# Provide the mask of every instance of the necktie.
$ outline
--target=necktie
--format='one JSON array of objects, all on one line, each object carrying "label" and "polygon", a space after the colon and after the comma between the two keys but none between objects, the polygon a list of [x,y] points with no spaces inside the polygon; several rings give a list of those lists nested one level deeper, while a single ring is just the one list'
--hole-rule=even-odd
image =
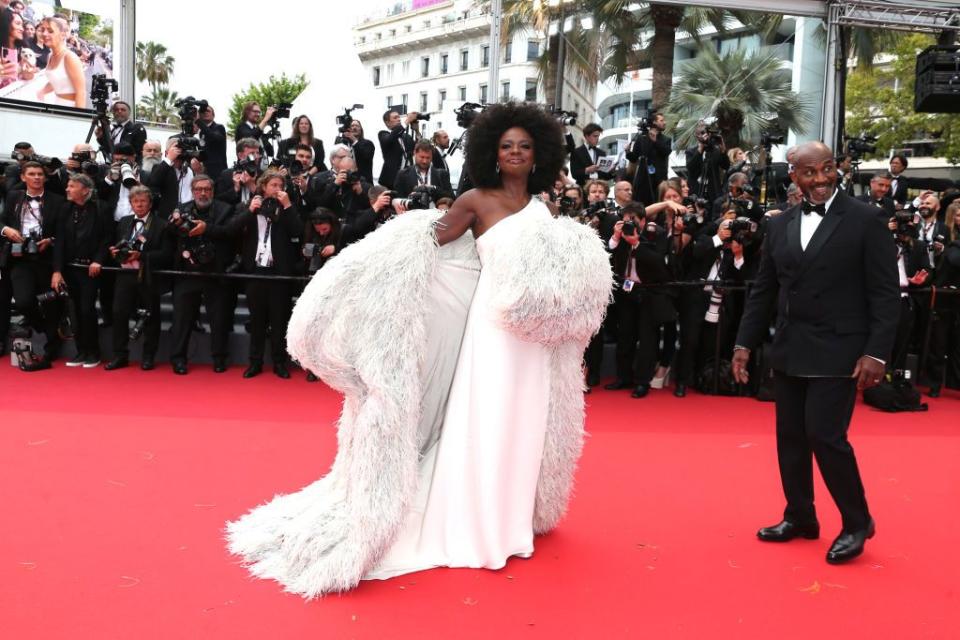
[{"label": "necktie", "polygon": [[42,198],[42,196],[32,196],[28,195],[27,198],[30,202],[37,202],[37,203],[41,202]]},{"label": "necktie", "polygon": [[826,207],[823,203],[815,205],[808,201],[804,200],[802,204],[802,209],[805,214],[816,213],[821,216],[821,217],[825,215],[825,211]]}]

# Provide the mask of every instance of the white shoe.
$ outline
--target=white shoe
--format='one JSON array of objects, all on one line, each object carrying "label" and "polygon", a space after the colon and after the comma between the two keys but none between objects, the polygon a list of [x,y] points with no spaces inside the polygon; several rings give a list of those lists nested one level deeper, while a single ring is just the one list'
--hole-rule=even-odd
[{"label": "white shoe", "polygon": [[[653,389],[662,389],[668,384],[669,380],[670,368],[668,367],[663,369],[663,375],[656,375],[651,381],[649,386]],[[662,369],[658,367],[657,374]]]},{"label": "white shoe", "polygon": [[101,362],[100,358],[94,357],[90,357],[85,359],[82,363],[83,368],[95,368],[99,366]]},{"label": "white shoe", "polygon": [[83,366],[86,360],[86,356],[82,354],[78,354],[73,358],[65,363],[65,366],[70,367],[79,367]]}]

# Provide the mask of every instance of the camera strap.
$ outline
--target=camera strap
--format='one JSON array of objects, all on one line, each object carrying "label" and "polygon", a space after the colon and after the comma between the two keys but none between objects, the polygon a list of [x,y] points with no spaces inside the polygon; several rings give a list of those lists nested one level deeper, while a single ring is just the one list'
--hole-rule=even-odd
[{"label": "camera strap", "polygon": [[21,204],[21,234],[27,234],[29,230],[26,225],[27,217],[33,218],[34,222],[29,228],[38,228],[42,229],[42,220],[43,216],[42,211],[43,205],[41,200],[37,200],[37,207],[33,208],[31,197],[25,194]]},{"label": "camera strap", "polygon": [[256,255],[256,262],[258,266],[264,267],[268,267],[272,266],[273,260],[270,244],[270,239],[272,226],[272,222],[268,219],[264,218],[266,224],[262,239]]}]

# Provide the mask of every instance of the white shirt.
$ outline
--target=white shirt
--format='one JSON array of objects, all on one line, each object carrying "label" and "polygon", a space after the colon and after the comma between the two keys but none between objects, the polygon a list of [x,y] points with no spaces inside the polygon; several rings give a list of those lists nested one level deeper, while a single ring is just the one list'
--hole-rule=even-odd
[{"label": "white shirt", "polygon": [[906,291],[909,286],[909,281],[906,273],[905,260],[902,250],[898,250],[898,262],[899,282],[902,298],[908,297],[908,293]]},{"label": "white shirt", "polygon": [[177,168],[168,158],[164,158],[163,162],[173,167],[177,173],[179,182],[178,185],[178,204],[189,202],[193,200],[191,185],[194,175],[192,169],[188,164],[184,163],[183,166],[185,170]]},{"label": "white shirt", "polygon": [[[628,267],[625,279],[636,283],[640,283],[639,277],[636,271],[636,262],[633,255],[634,248],[632,246],[628,259]],[[612,236],[607,244],[611,250],[615,250],[620,243]]]},{"label": "white shirt", "polygon": [[[148,214],[142,218],[135,217],[131,226],[131,232],[128,240],[134,240],[140,235],[145,233],[150,216],[149,211]],[[121,268],[128,269],[140,269],[140,260],[132,260],[121,264]]]},{"label": "white shirt", "polygon": [[818,228],[836,197],[838,190],[835,190],[829,199],[825,202],[825,215],[821,216],[816,213],[805,213],[801,212],[801,226],[800,230],[801,240],[801,248],[805,251],[817,228]]},{"label": "white shirt", "polygon": [[257,252],[255,260],[257,266],[264,267],[269,267],[273,266],[272,246],[271,237],[272,225],[264,215],[257,215],[258,235],[258,241]]},{"label": "white shirt", "polygon": [[112,125],[111,136],[112,140],[115,145],[119,144],[126,122],[122,123],[115,123]]},{"label": "white shirt", "polygon": [[[29,235],[35,229],[38,233],[42,231],[42,218],[41,203],[36,201],[28,200],[31,196],[27,194],[24,203],[29,211],[24,211],[21,222],[21,235],[25,237]],[[43,198],[43,192],[36,197]]]}]

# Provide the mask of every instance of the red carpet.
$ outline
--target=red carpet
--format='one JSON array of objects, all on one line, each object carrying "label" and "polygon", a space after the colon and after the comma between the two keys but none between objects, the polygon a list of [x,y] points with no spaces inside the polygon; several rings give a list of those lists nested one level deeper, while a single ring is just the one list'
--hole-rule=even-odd
[{"label": "red carpet", "polygon": [[957,638],[960,633],[957,532],[960,528],[960,395],[950,391],[925,414],[881,414],[859,406],[851,431],[879,532],[860,559],[849,566],[831,567],[822,559],[840,521],[822,484],[817,484],[823,539],[772,546],[755,540],[755,528],[777,521],[782,506],[774,451],[772,404],[692,395],[681,401],[662,391],[636,402],[626,394],[600,391],[589,396],[588,440],[569,516],[555,533],[538,540],[533,560],[512,560],[502,571],[436,570],[363,585],[353,592],[308,603],[282,592],[275,583],[250,579],[225,551],[220,532],[225,522],[276,493],[295,490],[324,474],[333,459],[339,398],[323,385],[265,375],[242,381],[238,367],[220,376],[201,366],[182,378],[164,368],[153,372],[64,369],[25,374],[0,366],[0,481],[3,509],[0,551],[0,636],[16,638],[617,638]]}]

